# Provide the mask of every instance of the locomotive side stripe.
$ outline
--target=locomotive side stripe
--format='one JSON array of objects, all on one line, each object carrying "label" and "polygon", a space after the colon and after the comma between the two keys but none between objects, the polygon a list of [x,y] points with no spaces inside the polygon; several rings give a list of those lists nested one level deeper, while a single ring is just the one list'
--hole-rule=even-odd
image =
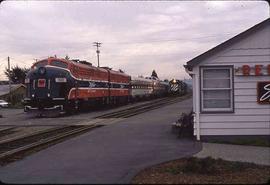
[{"label": "locomotive side stripe", "polygon": [[[80,93],[83,90],[85,95],[87,93],[84,91],[87,91],[88,95],[87,97],[101,97],[101,96],[106,97],[104,96],[109,97],[109,89],[109,88],[94,88],[78,87],[79,95],[77,98],[86,98],[84,97],[80,97]],[[113,93],[113,96],[128,96],[129,94],[129,89],[127,88],[111,88],[110,87],[110,92]],[[74,92],[75,94],[76,88],[71,88],[68,95],[68,99],[72,99],[75,98],[75,95],[71,94]],[[108,92],[108,93],[103,93],[103,95],[98,95],[102,92],[106,92],[104,91]],[[123,94],[121,94],[117,93],[119,92]],[[93,92],[94,91],[96,92]]]},{"label": "locomotive side stripe", "polygon": [[66,71],[69,72],[70,76],[75,79],[79,81],[88,81],[103,82],[107,82],[107,83],[110,81],[103,80],[99,80],[85,79],[81,79],[74,76],[69,69],[65,68],[63,68],[55,66],[46,65],[46,67],[53,68],[61,69]]},{"label": "locomotive side stripe", "polygon": [[[100,97],[96,95],[99,94],[101,92],[106,92],[106,91],[108,92],[108,88],[86,88],[80,87],[82,88],[78,88],[79,94],[79,96],[76,98],[81,98],[80,96],[81,92],[80,94],[80,91],[85,91],[83,92],[87,91],[88,95],[88,97]],[[77,97],[75,97],[76,89],[77,88],[73,88],[71,89],[70,90],[68,95],[68,99],[73,99]],[[108,93],[104,93],[106,94],[101,95],[103,96],[106,95],[104,96],[108,96]],[[93,92],[94,91],[96,92]]]},{"label": "locomotive side stripe", "polygon": [[109,83],[114,84],[129,85],[129,83],[117,82],[110,81],[110,82],[106,80],[94,80],[90,78],[88,79],[78,78],[73,75],[69,69],[65,68],[58,67],[56,66],[46,65],[46,67],[53,68],[61,69],[66,71],[69,72],[70,76],[76,80],[79,81],[94,82]]}]

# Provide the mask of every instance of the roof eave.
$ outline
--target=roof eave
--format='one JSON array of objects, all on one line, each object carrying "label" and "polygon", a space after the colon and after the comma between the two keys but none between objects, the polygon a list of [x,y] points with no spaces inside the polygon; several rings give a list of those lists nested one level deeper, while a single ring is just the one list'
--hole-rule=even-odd
[{"label": "roof eave", "polygon": [[255,32],[259,29],[267,25],[268,24],[270,24],[270,18],[267,19],[257,24],[243,32],[218,45],[215,47],[199,55],[186,63],[188,64],[183,67],[187,68],[186,67],[192,68],[197,65],[202,61],[204,60],[215,53],[220,51],[226,48],[234,43]]}]

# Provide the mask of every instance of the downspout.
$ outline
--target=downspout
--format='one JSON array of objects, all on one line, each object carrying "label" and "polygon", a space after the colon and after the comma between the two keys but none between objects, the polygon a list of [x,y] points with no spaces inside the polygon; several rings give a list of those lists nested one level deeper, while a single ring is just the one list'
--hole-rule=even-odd
[{"label": "downspout", "polygon": [[[196,125],[196,138],[199,142],[200,138],[200,133],[199,110],[200,110],[199,103],[200,100],[199,99],[200,95],[199,97],[199,78],[198,74],[194,73],[194,72],[187,69],[187,67],[185,67],[185,71],[192,77],[193,83],[193,96],[194,94],[193,98],[194,102],[193,100],[193,105],[194,109],[193,107],[195,113],[194,118],[194,122]],[[195,101],[195,106],[194,104]]]}]

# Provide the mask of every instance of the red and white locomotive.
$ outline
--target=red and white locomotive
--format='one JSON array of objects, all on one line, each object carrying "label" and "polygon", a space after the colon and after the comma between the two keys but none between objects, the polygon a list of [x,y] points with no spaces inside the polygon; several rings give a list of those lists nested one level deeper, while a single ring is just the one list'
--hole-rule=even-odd
[{"label": "red and white locomotive", "polygon": [[132,77],[122,72],[112,70],[106,67],[95,67],[85,61],[73,60],[68,60],[51,57],[50,58],[39,61],[33,64],[30,71],[27,75],[25,82],[27,86],[27,95],[24,100],[25,106],[25,112],[53,110],[59,110],[60,112],[73,111],[84,105],[95,104],[115,104],[121,102],[128,102],[132,99],[155,96],[164,96],[168,91],[169,84],[156,79],[151,78],[149,79]]}]

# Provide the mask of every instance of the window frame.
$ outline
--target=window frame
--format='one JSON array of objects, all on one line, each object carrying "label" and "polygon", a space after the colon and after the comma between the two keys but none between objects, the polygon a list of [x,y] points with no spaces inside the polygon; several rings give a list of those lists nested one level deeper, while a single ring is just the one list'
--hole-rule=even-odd
[{"label": "window frame", "polygon": [[[51,60],[50,63],[51,66],[57,67],[65,69],[68,69],[68,63],[60,60]],[[55,62],[57,62],[61,64],[64,64],[66,66],[54,65],[52,64]]]},{"label": "window frame", "polygon": [[[199,74],[200,94],[200,112],[203,113],[233,113],[235,112],[234,97],[234,66],[232,65],[217,65],[213,66],[200,66],[199,69]],[[203,79],[204,81],[203,74],[203,70],[205,70],[206,69],[229,69],[230,73],[230,88],[203,88]],[[223,89],[226,90],[230,90],[230,101],[231,105],[230,108],[204,108],[203,105],[203,90],[208,90],[206,89],[211,90],[209,89],[216,90],[214,89],[219,90]]]},{"label": "window frame", "polygon": [[[50,64],[49,63],[47,59],[44,60],[40,60],[41,61],[35,62],[33,65],[32,68],[39,68],[39,67],[43,67]],[[41,66],[38,66],[39,64],[42,64]],[[43,65],[44,64],[44,65]]]}]

